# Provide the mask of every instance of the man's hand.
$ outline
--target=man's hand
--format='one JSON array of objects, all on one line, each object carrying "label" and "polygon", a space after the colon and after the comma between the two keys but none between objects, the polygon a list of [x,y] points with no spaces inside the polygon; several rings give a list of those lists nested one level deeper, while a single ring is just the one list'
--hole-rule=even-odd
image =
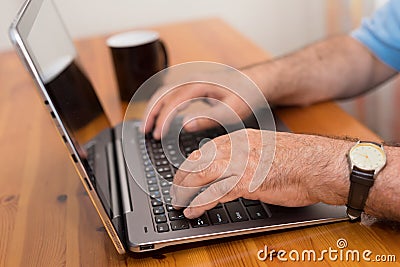
[{"label": "man's hand", "polygon": [[[189,218],[196,218],[219,203],[224,203],[242,197],[272,204],[287,206],[303,206],[319,202],[324,202],[330,204],[345,204],[348,192],[348,167],[346,153],[353,143],[318,136],[287,134],[289,133],[278,133],[256,130],[241,130],[231,134],[218,137],[191,154],[176,174],[171,192],[172,202],[176,208],[187,207],[184,211],[185,216]],[[268,142],[276,134],[276,150],[273,142]],[[204,185],[208,188],[199,194],[200,190]]]},{"label": "man's hand", "polygon": [[[225,126],[240,123],[252,113],[257,116],[256,112],[260,109],[268,110],[269,106],[262,92],[252,80],[242,72],[225,65],[214,63],[195,63],[191,64],[179,66],[170,70],[164,80],[165,84],[160,88],[156,92],[151,98],[144,113],[142,130],[146,133],[152,132],[154,138],[159,139],[167,134],[172,120],[178,113],[183,116],[183,126],[186,131],[190,132],[202,130],[220,125]],[[200,100],[209,105],[196,110],[189,108],[190,104]]]},{"label": "man's hand", "polygon": [[[225,88],[214,85],[203,83],[195,83],[197,84],[184,85],[169,91],[161,89],[150,99],[144,118],[145,123],[144,128],[145,133],[152,131],[154,139],[159,139],[168,132],[170,123],[177,113],[183,110],[189,105],[191,100],[200,99],[206,100],[211,108],[204,110],[187,114],[183,119],[184,129],[189,132],[203,130],[217,126],[219,121],[227,124],[236,122],[234,117],[242,119],[249,115],[251,111],[241,97]],[[234,116],[227,116],[228,112],[234,113]]]}]

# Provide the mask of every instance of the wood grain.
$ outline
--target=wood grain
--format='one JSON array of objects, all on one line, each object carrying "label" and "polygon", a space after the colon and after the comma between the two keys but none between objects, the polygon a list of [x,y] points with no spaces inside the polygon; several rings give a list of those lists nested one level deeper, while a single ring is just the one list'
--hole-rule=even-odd
[{"label": "wood grain", "polygon": [[[375,254],[396,254],[400,258],[400,232],[398,224],[365,220],[365,224],[357,223],[351,224],[346,222],[288,231],[283,231],[195,245],[185,245],[146,257],[134,255],[118,255],[107,235],[77,175],[48,115],[36,94],[33,83],[14,53],[9,52],[0,54],[0,144],[1,150],[0,163],[0,266],[231,266],[271,266],[280,265],[277,260],[261,262],[257,259],[257,251],[267,245],[272,249],[309,249],[322,250],[331,247],[336,248],[336,241],[340,238],[347,238],[350,249],[370,249]],[[267,59],[269,55],[222,21],[215,18],[196,21],[172,24],[153,28],[159,31],[168,48],[172,64],[196,60],[206,60],[215,61],[239,67]],[[323,103],[315,106],[279,110],[279,114],[293,131],[333,135],[348,135],[371,139],[379,138],[332,103]],[[113,123],[118,123],[122,117],[121,106],[119,102],[109,52],[104,42],[106,35],[78,41],[77,45],[81,61],[93,83]],[[313,264],[298,262],[300,266],[332,266],[335,262],[325,261]],[[341,265],[354,266],[353,262],[342,262]],[[369,265],[361,261],[360,266]]]}]

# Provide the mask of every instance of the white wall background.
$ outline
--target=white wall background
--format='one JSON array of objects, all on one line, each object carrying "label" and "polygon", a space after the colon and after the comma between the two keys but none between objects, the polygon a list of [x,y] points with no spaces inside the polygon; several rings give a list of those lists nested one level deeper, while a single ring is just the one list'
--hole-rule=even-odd
[{"label": "white wall background", "polygon": [[[76,38],[100,34],[104,34],[119,30],[134,28],[142,28],[169,22],[181,21],[199,18],[215,16],[220,17],[271,53],[277,55],[290,51],[325,36],[325,28],[326,0],[209,0],[145,0],[141,1],[135,0],[54,0],[60,11],[73,37]],[[11,47],[6,34],[8,26],[24,0],[1,0],[0,7],[0,50],[5,50]]]}]

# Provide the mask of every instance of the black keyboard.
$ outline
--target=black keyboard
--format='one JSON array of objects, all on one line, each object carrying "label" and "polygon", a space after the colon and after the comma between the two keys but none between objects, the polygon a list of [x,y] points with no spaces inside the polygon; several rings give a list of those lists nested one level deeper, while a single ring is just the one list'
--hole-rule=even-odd
[{"label": "black keyboard", "polygon": [[86,149],[87,157],[87,161],[92,170],[95,170],[95,146],[96,145],[93,144],[89,145]]},{"label": "black keyboard", "polygon": [[89,166],[89,168],[86,168],[89,178],[91,181],[92,185],[96,188],[96,182],[94,173],[96,165],[95,164],[95,157],[96,153],[95,146],[93,143],[87,146],[86,149],[87,158],[86,159]]},{"label": "black keyboard", "polygon": [[175,172],[184,160],[184,158],[180,157],[181,153],[187,157],[192,152],[211,139],[226,133],[220,129],[216,129],[194,133],[181,133],[179,136],[179,144],[174,144],[172,138],[169,142],[168,137],[163,142],[153,139],[151,135],[143,135],[138,128],[138,133],[141,153],[145,168],[145,173],[149,194],[149,199],[153,212],[153,217],[158,233],[182,230],[191,228],[206,227],[212,225],[217,225],[269,218],[270,214],[265,207],[260,201],[250,200],[241,198],[230,202],[218,205],[198,218],[190,220],[186,219],[181,210],[175,210],[171,204],[170,190]]}]

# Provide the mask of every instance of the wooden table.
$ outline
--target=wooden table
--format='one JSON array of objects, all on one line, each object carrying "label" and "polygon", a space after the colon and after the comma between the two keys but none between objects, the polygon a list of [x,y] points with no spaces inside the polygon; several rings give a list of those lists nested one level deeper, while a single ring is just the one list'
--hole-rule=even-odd
[{"label": "wooden table", "polygon": [[[336,243],[339,238],[345,238],[348,243],[348,249],[371,250],[374,254],[395,254],[400,262],[400,227],[396,223],[368,220],[363,223],[352,223],[346,222],[287,231],[283,231],[210,243],[201,243],[195,246],[184,245],[153,256],[118,255],[103,228],[99,218],[81,184],[65,149],[35,91],[33,83],[14,52],[7,52],[0,55],[0,192],[0,266],[7,266],[156,266],[235,266],[239,265],[254,266],[266,264],[270,266],[279,264],[279,260],[260,262],[256,253],[266,245],[271,249],[302,250],[312,249],[321,251],[330,247],[337,249]],[[219,19],[207,19],[191,22],[172,24],[155,28],[167,44],[172,64],[196,60],[207,60],[221,62],[235,67],[239,67],[267,59],[269,55]],[[335,135],[347,135],[370,139],[378,139],[375,135],[332,103],[323,103],[311,107],[283,109],[277,112],[292,131]],[[113,123],[121,121],[121,107],[117,97],[116,84],[111,66],[111,59],[104,42],[105,36],[77,41],[77,45],[82,63],[92,80]],[[335,265],[334,261],[325,260],[318,265]],[[354,266],[354,262],[335,262]],[[309,266],[308,262],[299,263]]]}]

